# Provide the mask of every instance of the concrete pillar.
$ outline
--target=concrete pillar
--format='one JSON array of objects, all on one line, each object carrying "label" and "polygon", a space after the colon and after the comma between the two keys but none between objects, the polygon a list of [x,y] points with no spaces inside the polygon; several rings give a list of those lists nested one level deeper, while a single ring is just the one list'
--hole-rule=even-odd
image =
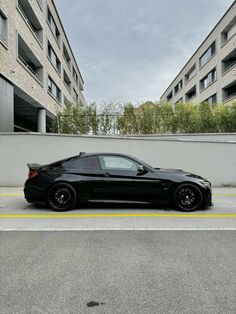
[{"label": "concrete pillar", "polygon": [[41,133],[46,133],[46,110],[44,109],[38,109],[38,132]]},{"label": "concrete pillar", "polygon": [[0,76],[0,132],[14,132],[14,86],[7,80],[4,77]]}]

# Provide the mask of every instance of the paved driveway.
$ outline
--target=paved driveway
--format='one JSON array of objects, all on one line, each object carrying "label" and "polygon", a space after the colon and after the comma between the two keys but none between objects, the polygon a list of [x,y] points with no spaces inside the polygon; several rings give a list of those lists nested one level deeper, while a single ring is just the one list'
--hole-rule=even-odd
[{"label": "paved driveway", "polygon": [[236,231],[66,231],[22,232],[0,232],[0,264],[1,274],[0,297],[0,312],[6,314],[40,313],[84,314],[91,313],[111,314],[115,313],[126,314],[214,314],[218,313],[231,314],[236,314]]},{"label": "paved driveway", "polygon": [[192,213],[182,213],[166,208],[165,209],[146,206],[141,207],[136,205],[130,206],[117,206],[105,205],[85,207],[64,213],[60,213],[54,212],[45,206],[36,206],[28,204],[23,198],[22,189],[2,188],[0,191],[0,230],[80,230],[97,229],[101,230],[112,229],[149,229],[147,230],[172,229],[236,229],[236,188],[214,188],[213,195],[214,206],[205,211],[199,211]]}]

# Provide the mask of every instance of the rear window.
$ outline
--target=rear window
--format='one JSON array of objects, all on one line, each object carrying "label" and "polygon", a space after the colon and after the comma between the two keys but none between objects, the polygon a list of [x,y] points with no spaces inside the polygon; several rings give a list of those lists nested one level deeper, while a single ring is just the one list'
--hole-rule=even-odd
[{"label": "rear window", "polygon": [[95,170],[100,169],[99,161],[98,161],[97,157],[93,156],[89,156],[91,157],[85,157],[74,159],[65,163],[65,168],[70,169],[88,169]]}]

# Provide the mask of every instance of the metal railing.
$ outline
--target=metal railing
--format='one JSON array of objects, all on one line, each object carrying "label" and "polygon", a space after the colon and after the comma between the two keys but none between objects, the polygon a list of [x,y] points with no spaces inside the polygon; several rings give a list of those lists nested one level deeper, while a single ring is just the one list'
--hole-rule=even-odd
[{"label": "metal railing", "polygon": [[37,32],[33,25],[29,19],[24,11],[24,10],[18,2],[18,8],[23,16],[26,22],[35,36],[36,36],[39,41],[41,42]]},{"label": "metal railing", "polygon": [[31,66],[26,62],[22,56],[18,55],[19,60],[20,60],[29,71],[40,81],[41,81],[39,76]]}]

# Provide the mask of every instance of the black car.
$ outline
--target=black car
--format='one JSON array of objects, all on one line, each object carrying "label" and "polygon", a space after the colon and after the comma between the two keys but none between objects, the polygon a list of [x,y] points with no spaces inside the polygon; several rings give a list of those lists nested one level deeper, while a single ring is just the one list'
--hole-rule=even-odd
[{"label": "black car", "polygon": [[180,170],[154,168],[136,158],[127,155],[108,153],[81,153],[78,155],[46,165],[32,164],[28,164],[29,170],[29,175],[24,188],[25,197],[28,202],[45,202],[53,209],[57,211],[64,211],[75,208],[77,204],[88,202],[122,202],[126,203],[130,202],[147,203],[165,203],[179,210],[186,211],[193,211],[199,209],[203,209],[211,205],[211,183],[202,177]]}]

